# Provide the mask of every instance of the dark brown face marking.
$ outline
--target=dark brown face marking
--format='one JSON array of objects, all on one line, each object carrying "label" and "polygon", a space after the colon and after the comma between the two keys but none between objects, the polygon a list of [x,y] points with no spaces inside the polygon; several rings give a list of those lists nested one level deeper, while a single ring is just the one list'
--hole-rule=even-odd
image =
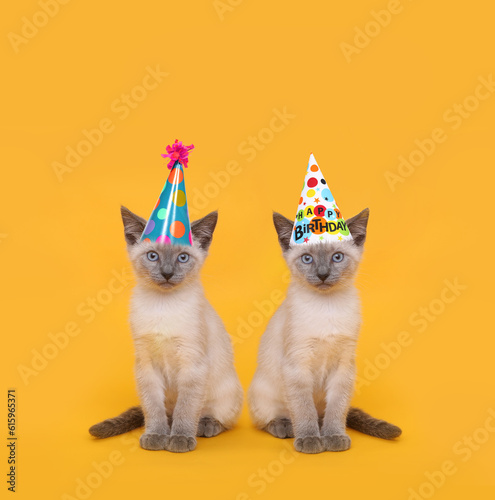
[{"label": "dark brown face marking", "polygon": [[281,247],[284,252],[288,250],[290,245],[290,241],[292,233],[294,223],[279,213],[275,212],[273,214],[273,220],[278,236],[279,242]]},{"label": "dark brown face marking", "polygon": [[191,227],[191,231],[193,235],[193,243],[196,244],[197,243],[205,251],[207,251],[211,243],[213,234],[218,220],[218,211],[213,211],[201,219],[192,222]]},{"label": "dark brown face marking", "polygon": [[146,225],[146,220],[130,211],[130,210],[123,206],[121,206],[121,214],[124,226],[124,232],[126,241],[128,245],[133,245],[137,243],[140,239]]},{"label": "dark brown face marking", "polygon": [[210,246],[218,218],[218,213],[215,211],[198,220],[192,222],[191,229],[193,242],[193,246],[179,245],[169,245],[161,243],[146,241],[141,241],[141,236],[146,225],[146,220],[130,211],[125,207],[121,207],[122,218],[124,225],[124,233],[132,263],[138,277],[142,278],[150,285],[164,290],[171,289],[194,277],[198,274]]},{"label": "dark brown face marking", "polygon": [[312,244],[290,244],[294,225],[292,221],[278,213],[274,212],[273,217],[274,223],[282,250],[293,276],[320,291],[330,290],[338,285],[343,285],[355,275],[362,255],[362,251],[366,236],[366,231],[369,214],[369,210],[365,209],[357,215],[347,220],[347,225],[354,240],[349,240],[330,242],[324,242]]},{"label": "dark brown face marking", "polygon": [[357,246],[363,246],[366,238],[367,227],[369,216],[369,210],[370,209],[366,208],[358,214],[351,218],[347,220],[347,225],[352,236],[353,236],[354,242]]}]

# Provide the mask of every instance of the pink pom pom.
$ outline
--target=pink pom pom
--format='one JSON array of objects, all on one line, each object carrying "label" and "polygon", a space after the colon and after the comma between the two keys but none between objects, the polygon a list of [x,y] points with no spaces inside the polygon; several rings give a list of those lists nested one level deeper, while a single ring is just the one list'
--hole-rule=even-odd
[{"label": "pink pom pom", "polygon": [[176,162],[179,161],[186,169],[188,166],[188,156],[190,150],[194,149],[194,145],[184,146],[181,141],[175,140],[175,142],[172,146],[168,145],[166,148],[167,154],[160,155],[165,158],[171,158],[167,165],[168,169],[172,169]]}]

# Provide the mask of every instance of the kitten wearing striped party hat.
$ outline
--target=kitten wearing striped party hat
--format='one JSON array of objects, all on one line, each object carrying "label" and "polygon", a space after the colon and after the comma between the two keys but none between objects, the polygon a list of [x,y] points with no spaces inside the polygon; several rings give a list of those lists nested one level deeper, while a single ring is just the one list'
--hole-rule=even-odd
[{"label": "kitten wearing striped party hat", "polygon": [[128,252],[137,280],[131,302],[130,320],[135,349],[135,372],[141,406],[133,407],[118,416],[90,427],[90,433],[99,439],[122,434],[144,425],[145,430],[140,439],[141,448],[185,453],[196,448],[195,436],[212,437],[234,426],[241,412],[243,393],[233,363],[233,352],[230,339],[221,320],[206,298],[198,275],[207,255],[217,221],[217,212],[212,212],[203,218],[190,223],[189,219],[183,169],[188,166],[188,155],[193,146],[185,146],[177,140],[163,156],[170,159],[168,166],[170,172],[167,181],[148,221],[134,214],[123,206],[121,210]]},{"label": "kitten wearing striped party hat", "polygon": [[350,448],[350,439],[346,432],[346,426],[370,435],[387,439],[398,437],[402,433],[398,427],[372,417],[361,410],[350,406],[355,378],[355,354],[361,320],[359,297],[354,284],[354,278],[363,252],[369,213],[368,209],[345,221],[313,155],[311,153],[295,222],[275,212],[273,217],[280,245],[292,276],[286,299],[272,317],[260,341],[257,369],[248,393],[248,400],[251,416],[256,426],[279,438],[295,438],[294,444],[297,451],[308,453],[319,453],[325,451],[342,451]]}]

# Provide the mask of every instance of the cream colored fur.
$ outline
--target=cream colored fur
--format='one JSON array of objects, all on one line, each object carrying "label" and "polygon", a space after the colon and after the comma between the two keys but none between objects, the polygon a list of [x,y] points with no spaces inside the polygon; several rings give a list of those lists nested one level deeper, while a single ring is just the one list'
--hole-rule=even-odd
[{"label": "cream colored fur", "polygon": [[[248,400],[251,417],[257,427],[280,437],[296,437],[295,446],[298,451],[316,453],[327,450],[336,451],[347,449],[350,445],[350,439],[346,433],[346,419],[353,391],[355,376],[355,353],[361,321],[359,296],[353,282],[362,252],[362,244],[357,245],[351,241],[289,247],[288,239],[292,228],[292,222],[275,213],[275,222],[286,260],[293,276],[285,300],[270,321],[260,343],[257,369],[248,392]],[[335,252],[343,252],[346,260],[341,264],[328,267],[329,276],[324,282],[314,276],[332,257]],[[313,255],[315,266],[313,270],[301,263],[301,257],[305,254]],[[363,227],[366,231],[367,211]]]},{"label": "cream colored fur", "polygon": [[[198,275],[207,253],[200,246],[201,240],[198,236],[193,247],[167,248],[151,242],[139,242],[128,244],[129,255],[135,271],[137,282],[131,301],[130,320],[136,355],[135,370],[138,390],[145,419],[145,431],[141,439],[141,445],[148,449],[168,449],[172,451],[191,451],[196,445],[195,438],[200,420],[204,418],[215,423],[213,435],[230,428],[237,422],[242,406],[243,394],[233,363],[233,351],[230,339],[220,318],[206,298]],[[153,266],[146,259],[146,254],[151,251],[159,252],[166,266],[168,261],[175,262],[176,270],[170,281],[173,285],[161,284],[150,278],[151,274],[146,266]],[[186,251],[190,256],[187,272],[181,273],[175,254]],[[197,224],[193,225],[193,234],[200,229]],[[204,247],[208,248],[213,228]],[[175,275],[180,281],[174,284]]]}]

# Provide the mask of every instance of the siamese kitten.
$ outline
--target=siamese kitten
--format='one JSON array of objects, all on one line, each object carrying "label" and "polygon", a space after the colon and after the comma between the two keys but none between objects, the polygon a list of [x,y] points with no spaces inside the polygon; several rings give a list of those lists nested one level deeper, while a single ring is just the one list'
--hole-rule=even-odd
[{"label": "siamese kitten", "polygon": [[257,369],[248,392],[248,400],[251,416],[256,426],[279,438],[295,437],[294,445],[297,451],[308,453],[348,450],[351,441],[346,432],[346,426],[370,435],[388,439],[396,438],[402,433],[398,427],[374,418],[357,408],[349,408],[355,379],[355,354],[361,320],[358,293],[353,282],[363,251],[369,213],[366,209],[346,222],[354,240],[304,245],[289,246],[294,222],[275,212],[273,217],[280,244],[292,276],[286,299],[272,317],[260,342]]},{"label": "siamese kitten", "polygon": [[243,399],[243,392],[233,364],[233,352],[230,339],[221,320],[205,297],[198,275],[207,255],[217,221],[217,212],[213,212],[203,218],[191,223],[194,246],[167,245],[139,240],[147,222],[122,206],[121,210],[129,256],[137,279],[131,302],[130,320],[136,355],[135,366],[137,384],[141,407],[133,407],[115,418],[106,420],[91,427],[90,432],[94,437],[103,438],[124,433],[144,425],[145,430],[140,439],[141,448],[152,450],[166,450],[174,452],[186,452],[196,449],[196,436],[211,437],[232,427],[240,415]]}]

